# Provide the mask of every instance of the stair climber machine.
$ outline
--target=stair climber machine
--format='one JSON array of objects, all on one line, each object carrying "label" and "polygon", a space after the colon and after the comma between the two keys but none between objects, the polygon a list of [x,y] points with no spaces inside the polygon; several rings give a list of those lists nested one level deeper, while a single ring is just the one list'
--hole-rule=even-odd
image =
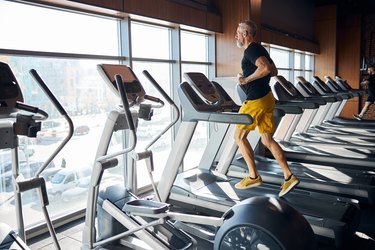
[{"label": "stair climber machine", "polygon": [[[340,247],[344,245],[346,240],[356,231],[359,221],[359,210],[354,200],[341,197],[303,190],[295,190],[282,199],[278,198],[282,177],[272,173],[272,166],[269,175],[278,180],[277,186],[269,182],[250,189],[237,189],[233,186],[239,181],[238,177],[228,176],[228,169],[234,157],[237,147],[233,141],[234,124],[252,122],[247,115],[238,114],[239,107],[218,83],[209,81],[202,73],[185,73],[184,76],[187,81],[180,84],[178,88],[178,92],[183,114],[181,123],[170,155],[164,168],[162,176],[169,175],[170,177],[159,182],[158,189],[162,200],[191,212],[199,213],[224,217],[230,215],[231,208],[249,198],[259,196],[268,197],[278,202],[285,202],[299,211],[308,221],[318,239],[324,241],[329,241]],[[199,121],[209,122],[215,128],[211,132],[210,137],[198,166],[179,173],[178,170],[183,160]],[[283,108],[289,112],[303,112],[296,104],[286,104]],[[185,231],[192,232],[188,226],[180,225]],[[275,224],[265,217],[264,224]],[[284,232],[289,235],[289,229],[285,228]],[[250,133],[250,138],[257,133]],[[249,209],[249,215],[254,213]],[[275,112],[281,114],[284,112]]]},{"label": "stair climber machine", "polygon": [[50,100],[67,122],[69,127],[69,132],[67,136],[53,152],[40,168],[36,172],[35,176],[28,179],[23,178],[19,170],[18,147],[18,136],[25,136],[35,138],[38,131],[40,131],[42,122],[48,118],[48,114],[42,110],[24,103],[23,95],[18,83],[11,69],[6,63],[0,62],[0,134],[1,138],[0,145],[0,149],[11,149],[12,155],[12,171],[14,187],[15,209],[17,218],[17,233],[4,223],[0,223],[0,249],[29,249],[26,244],[26,237],[23,217],[21,194],[26,191],[34,189],[37,190],[38,195],[47,226],[54,243],[56,249],[60,249],[56,234],[47,210],[49,202],[44,178],[40,176],[46,168],[71,138],[74,130],[72,121],[57,99],[34,69],[30,70],[30,74],[39,85]]},{"label": "stair climber machine", "polygon": [[[180,208],[176,211],[174,206],[166,202],[166,198],[162,195],[152,179],[153,162],[152,153],[148,148],[155,142],[179,120],[178,108],[171,99],[157,83],[147,71],[142,72],[168,102],[175,111],[176,117],[160,134],[156,136],[143,152],[135,152],[135,145],[137,140],[135,124],[143,111],[137,110],[144,100],[148,99],[161,103],[160,99],[154,97],[148,98],[140,82],[130,68],[124,65],[106,65],[97,66],[107,84],[120,95],[123,103],[122,107],[112,111],[107,120],[95,161],[89,194],[85,225],[83,233],[83,242],[82,249],[95,249],[101,246],[105,247],[111,244],[120,244],[133,249],[198,249],[197,241],[188,234],[180,228],[185,223],[210,226],[216,228],[215,235],[211,243],[215,249],[237,249],[259,247],[265,247],[269,249],[316,249],[316,244],[314,234],[309,224],[302,215],[286,203],[273,197],[255,197],[243,201],[232,207],[221,217],[187,213]],[[126,154],[136,160],[145,159],[147,164],[155,194],[153,199],[138,199],[129,188],[118,185],[99,191],[100,180],[104,170],[113,167],[118,163],[112,157],[122,154]],[[115,129],[123,129],[129,132],[129,147],[110,155],[106,153],[111,135]],[[174,181],[178,169],[175,173],[164,172],[159,183]],[[217,100],[218,96],[213,91],[211,86],[204,90],[212,94],[211,100],[216,99],[213,103],[225,103],[224,99]],[[252,122],[251,117],[244,117],[240,122]],[[95,216],[97,212],[98,229],[95,228]],[[211,118],[216,121],[219,117],[213,114]],[[195,232],[201,236],[206,232]],[[206,116],[212,113],[207,111]]]}]

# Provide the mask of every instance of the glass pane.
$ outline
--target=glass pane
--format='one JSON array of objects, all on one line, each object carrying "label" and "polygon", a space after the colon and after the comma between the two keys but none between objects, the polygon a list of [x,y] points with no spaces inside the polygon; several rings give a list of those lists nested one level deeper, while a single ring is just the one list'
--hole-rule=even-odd
[{"label": "glass pane", "polygon": [[205,74],[207,77],[208,73],[208,66],[206,65],[188,64],[181,64],[182,75],[182,77],[185,72],[199,72]]},{"label": "glass pane", "polygon": [[295,53],[294,56],[294,68],[297,69],[302,69],[301,64],[301,62],[302,54],[298,53]]},{"label": "glass pane", "polygon": [[305,71],[305,79],[308,81],[312,81],[313,73],[312,71]]},{"label": "glass pane", "polygon": [[[184,159],[184,170],[190,169],[198,166],[200,160],[207,144],[208,136],[208,122],[199,122],[197,126],[190,145],[186,155]],[[186,72],[198,72],[208,75],[208,66],[206,65],[186,64],[182,64],[182,76]],[[187,80],[183,78],[183,81]]]},{"label": "glass pane", "polygon": [[184,171],[190,169],[197,167],[202,157],[207,145],[208,131],[208,122],[198,122],[197,126],[190,144],[185,156],[184,161]]},{"label": "glass pane", "polygon": [[[131,30],[132,52],[132,56],[142,58],[168,59],[170,59],[170,29],[168,28],[155,26],[143,23],[131,22]],[[152,38],[152,41],[149,39]]]},{"label": "glass pane", "polygon": [[[39,58],[15,56],[0,56],[1,61],[8,63],[11,67],[20,85],[24,95],[25,103],[39,107],[50,115],[48,119],[42,123],[42,129],[34,139],[26,138],[20,138],[20,151],[23,155],[20,159],[20,171],[26,177],[33,175],[38,167],[50,156],[68,133],[67,124],[28,73],[28,69],[35,68],[42,78],[58,98],[72,118],[75,129],[72,139],[55,158],[49,168],[41,175],[47,179],[47,189],[50,199],[49,213],[53,216],[72,212],[86,207],[87,183],[89,178],[102,131],[108,112],[119,102],[119,98],[108,88],[96,69],[97,63],[118,63],[114,61],[105,61],[70,59]],[[14,211],[13,188],[2,176],[0,180],[1,192],[1,198],[7,197],[7,202],[0,202],[0,221],[8,223],[11,227],[16,228]],[[25,221],[26,226],[44,220],[35,191],[30,191],[23,194]],[[121,179],[121,175],[117,175],[115,171],[110,170],[106,179],[113,183],[114,179]],[[11,163],[9,159],[9,152],[5,152],[4,161],[0,161],[3,170]],[[73,173],[77,175],[75,180],[70,182],[66,179],[68,175]],[[111,145],[117,144],[122,141],[111,142]]]},{"label": "glass pane", "polygon": [[287,80],[292,82],[293,82],[293,80],[291,81],[290,76],[290,71],[288,70],[278,70],[278,75],[284,76],[283,77]]},{"label": "glass pane", "polygon": [[[171,121],[171,107],[168,103],[141,72],[146,69],[168,95],[171,96],[170,84],[171,86],[170,78],[171,74],[170,69],[170,64],[166,63],[137,62],[133,62],[133,69],[145,90],[146,94],[162,99],[165,104],[163,108],[154,108],[152,118],[148,121],[141,119],[139,121],[137,132],[138,139],[137,144],[137,150],[143,150],[152,140],[156,136],[162,132],[168,126]],[[153,177],[155,181],[159,181],[171,149],[171,138],[172,132],[170,128],[162,137],[160,137],[157,141],[150,149],[153,151],[154,163],[154,168]],[[145,161],[139,161],[136,168],[138,177],[137,181],[138,187],[149,185],[150,181],[148,177],[147,170],[145,165]]]},{"label": "glass pane", "polygon": [[294,78],[292,83],[295,83],[296,82],[296,78],[299,76],[300,76],[304,77],[304,73],[305,72],[301,71],[296,70],[295,72],[294,70],[294,76],[295,80]]},{"label": "glass pane", "polygon": [[206,62],[208,61],[207,38],[208,40],[207,35],[202,34],[183,31],[181,31],[181,59],[184,61],[189,61]]},{"label": "glass pane", "polygon": [[311,55],[305,55],[305,70],[312,70],[313,65],[312,60],[313,60],[313,56]]},{"label": "glass pane", "polygon": [[275,64],[277,68],[290,68],[289,63],[289,52],[285,50],[276,49],[271,47],[270,50],[270,55]]},{"label": "glass pane", "polygon": [[117,21],[109,19],[69,12],[16,3],[5,1],[0,1],[0,27],[1,33],[0,48],[7,49],[71,53],[106,55],[118,56],[118,51],[117,30]]}]

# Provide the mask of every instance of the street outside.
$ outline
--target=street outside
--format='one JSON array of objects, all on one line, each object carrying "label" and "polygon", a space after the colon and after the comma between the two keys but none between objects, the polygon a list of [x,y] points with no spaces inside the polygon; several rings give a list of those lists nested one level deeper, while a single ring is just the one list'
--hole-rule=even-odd
[{"label": "street outside", "polygon": [[[92,168],[95,159],[95,155],[107,116],[103,115],[79,117],[73,120],[74,124],[85,124],[89,126],[89,133],[82,135],[74,135],[63,150],[58,154],[54,160],[54,165],[60,168],[63,162],[66,168]],[[32,190],[22,193],[23,209],[25,225],[31,225],[44,220],[36,190]],[[16,218],[14,207],[14,195],[12,186],[6,186],[0,193],[0,221],[4,222],[15,228],[17,227]],[[83,199],[76,199],[67,202],[62,199],[50,199],[50,203],[47,208],[51,216],[57,216],[81,209],[86,206],[86,197]],[[154,180],[159,180],[165,163],[169,155],[169,137],[165,135],[161,138],[159,142],[152,147],[155,165]],[[29,157],[28,161],[45,161],[59,144],[63,138],[57,138],[54,140],[49,139],[45,141],[42,140],[30,146],[35,152]],[[137,162],[137,180],[138,186],[143,186],[150,183],[144,161]],[[121,134],[112,137],[109,152],[121,150]],[[137,143],[137,149],[142,150],[150,142],[151,136],[139,136]],[[121,177],[123,175],[122,164],[122,157],[119,157],[119,166],[109,170],[110,173]],[[147,132],[150,128],[143,130],[140,128],[138,132],[141,134]],[[202,149],[197,149],[197,153],[202,152]]]}]

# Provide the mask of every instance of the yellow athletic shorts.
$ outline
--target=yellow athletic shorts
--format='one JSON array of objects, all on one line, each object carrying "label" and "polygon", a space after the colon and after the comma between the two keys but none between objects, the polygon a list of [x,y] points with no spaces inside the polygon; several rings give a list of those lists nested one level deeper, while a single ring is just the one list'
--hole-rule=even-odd
[{"label": "yellow athletic shorts", "polygon": [[248,114],[252,116],[253,120],[253,124],[236,124],[237,128],[245,130],[254,130],[257,126],[260,133],[274,133],[276,129],[275,127],[273,113],[275,105],[275,99],[271,91],[266,95],[260,99],[252,100],[246,100],[242,105],[239,111],[240,114]]}]

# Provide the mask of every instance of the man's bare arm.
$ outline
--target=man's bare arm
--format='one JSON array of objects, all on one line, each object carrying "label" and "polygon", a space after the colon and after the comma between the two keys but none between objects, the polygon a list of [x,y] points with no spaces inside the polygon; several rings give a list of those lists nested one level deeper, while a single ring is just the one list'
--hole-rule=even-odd
[{"label": "man's bare arm", "polygon": [[276,67],[274,64],[270,64],[266,57],[262,56],[256,60],[255,64],[257,67],[257,68],[253,74],[252,74],[247,77],[240,77],[239,79],[240,85],[243,85],[255,80],[266,76],[270,73],[272,77],[273,76],[277,75],[278,72]]}]

